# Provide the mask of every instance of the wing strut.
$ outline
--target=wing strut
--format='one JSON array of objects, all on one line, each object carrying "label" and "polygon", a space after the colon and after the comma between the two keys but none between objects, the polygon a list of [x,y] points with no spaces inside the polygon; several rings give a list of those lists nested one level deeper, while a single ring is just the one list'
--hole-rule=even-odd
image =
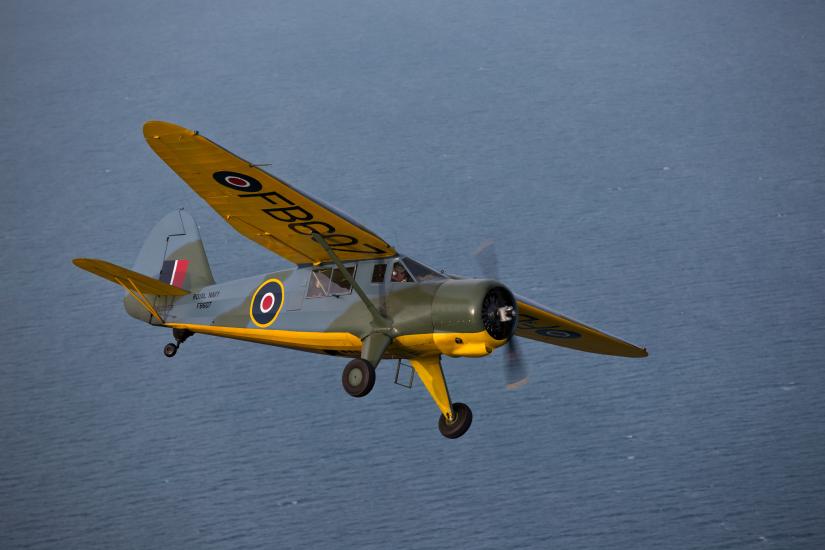
[{"label": "wing strut", "polygon": [[356,292],[371,314],[373,318],[373,324],[374,332],[388,333],[393,325],[391,320],[383,316],[343,264],[340,259],[331,248],[323,237],[318,233],[313,233],[312,238],[327,252],[346,280]]}]

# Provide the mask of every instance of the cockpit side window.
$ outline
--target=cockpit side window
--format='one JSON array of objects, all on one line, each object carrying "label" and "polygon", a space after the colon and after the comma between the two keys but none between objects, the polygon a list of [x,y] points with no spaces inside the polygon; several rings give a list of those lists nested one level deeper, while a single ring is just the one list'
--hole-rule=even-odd
[{"label": "cockpit side window", "polygon": [[[311,272],[307,296],[309,298],[331,296],[348,294],[352,292],[351,286],[339,269],[335,268],[322,268],[315,269]],[[346,268],[353,278],[355,274],[355,266]]]},{"label": "cockpit side window", "polygon": [[371,280],[372,283],[382,283],[384,282],[387,266],[385,263],[381,263],[374,266],[372,275]]},{"label": "cockpit side window", "polygon": [[[333,272],[331,283],[330,292],[331,295],[340,295],[352,293],[352,289],[350,284],[344,276],[340,269],[335,268]],[[355,266],[346,268],[350,275],[354,278],[355,270]]]},{"label": "cockpit side window", "polygon": [[400,260],[396,260],[394,263],[392,268],[391,279],[392,282],[401,283],[414,282],[414,280],[404,265]]},{"label": "cockpit side window", "polygon": [[414,278],[420,282],[446,278],[442,274],[408,257],[404,259],[404,263]]},{"label": "cockpit side window", "polygon": [[332,268],[326,268],[324,269],[316,269],[311,272],[307,297],[320,297],[328,295],[332,273]]}]

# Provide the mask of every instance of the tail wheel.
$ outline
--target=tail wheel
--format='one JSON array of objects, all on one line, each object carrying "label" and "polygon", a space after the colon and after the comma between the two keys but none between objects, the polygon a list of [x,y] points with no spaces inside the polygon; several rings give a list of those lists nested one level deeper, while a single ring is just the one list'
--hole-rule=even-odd
[{"label": "tail wheel", "polygon": [[452,403],[453,415],[453,419],[450,423],[443,414],[440,417],[438,423],[439,430],[444,437],[454,439],[461,437],[469,428],[472,422],[472,411],[465,403]]},{"label": "tail wheel", "polygon": [[170,358],[174,356],[178,350],[178,346],[173,343],[169,343],[164,347],[163,352],[165,356]]},{"label": "tail wheel", "polygon": [[171,358],[176,354],[180,345],[187,339],[194,334],[194,333],[186,329],[180,329],[176,328],[172,330],[175,343],[168,343],[164,348],[163,352],[165,356]]},{"label": "tail wheel", "polygon": [[362,397],[367,395],[373,388],[375,381],[375,370],[373,366],[370,362],[363,359],[354,359],[348,363],[343,372],[342,377],[342,384],[346,392],[352,396],[357,397]]}]

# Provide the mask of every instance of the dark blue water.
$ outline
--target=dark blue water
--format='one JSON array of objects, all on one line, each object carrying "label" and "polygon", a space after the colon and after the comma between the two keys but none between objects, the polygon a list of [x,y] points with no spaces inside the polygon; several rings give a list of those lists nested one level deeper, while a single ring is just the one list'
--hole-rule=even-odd
[{"label": "dark blue water", "polygon": [[[138,2],[5,2],[0,10],[3,73],[0,100],[2,131],[0,386],[0,548],[825,548],[825,35],[822,3],[494,2]],[[465,438],[449,441],[436,432],[437,410],[419,383],[410,392],[392,384],[392,370],[385,365],[369,398],[353,400],[339,387],[343,360],[196,335],[169,361],[160,352],[170,335],[127,317],[117,288],[71,266],[72,257],[91,256],[130,266],[150,227],[168,211],[185,206],[199,222],[216,279],[225,280],[272,270],[287,263],[233,232],[144,145],[140,126],[147,119],[169,120],[194,129],[349,213],[413,257],[452,272],[478,275],[471,253],[484,238],[496,238],[503,278],[515,291],[650,349],[648,360],[609,359],[525,341],[531,383],[518,392],[505,392],[500,356],[445,361],[452,397],[471,404],[476,418]]]}]

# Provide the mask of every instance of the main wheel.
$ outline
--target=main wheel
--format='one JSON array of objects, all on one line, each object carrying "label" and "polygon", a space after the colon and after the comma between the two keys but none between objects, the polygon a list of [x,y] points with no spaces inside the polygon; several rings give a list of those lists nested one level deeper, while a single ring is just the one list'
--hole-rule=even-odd
[{"label": "main wheel", "polygon": [[448,422],[444,414],[440,415],[438,423],[439,430],[443,436],[452,439],[460,438],[469,428],[472,422],[472,411],[465,403],[453,403],[452,407],[454,417],[452,422]]},{"label": "main wheel", "polygon": [[165,356],[170,358],[174,356],[178,350],[178,346],[173,343],[169,343],[164,347],[163,352]]},{"label": "main wheel", "polygon": [[357,397],[362,397],[367,395],[373,388],[375,381],[375,370],[371,363],[363,359],[354,359],[348,363],[343,372],[342,377],[342,384],[346,392],[352,396]]}]

